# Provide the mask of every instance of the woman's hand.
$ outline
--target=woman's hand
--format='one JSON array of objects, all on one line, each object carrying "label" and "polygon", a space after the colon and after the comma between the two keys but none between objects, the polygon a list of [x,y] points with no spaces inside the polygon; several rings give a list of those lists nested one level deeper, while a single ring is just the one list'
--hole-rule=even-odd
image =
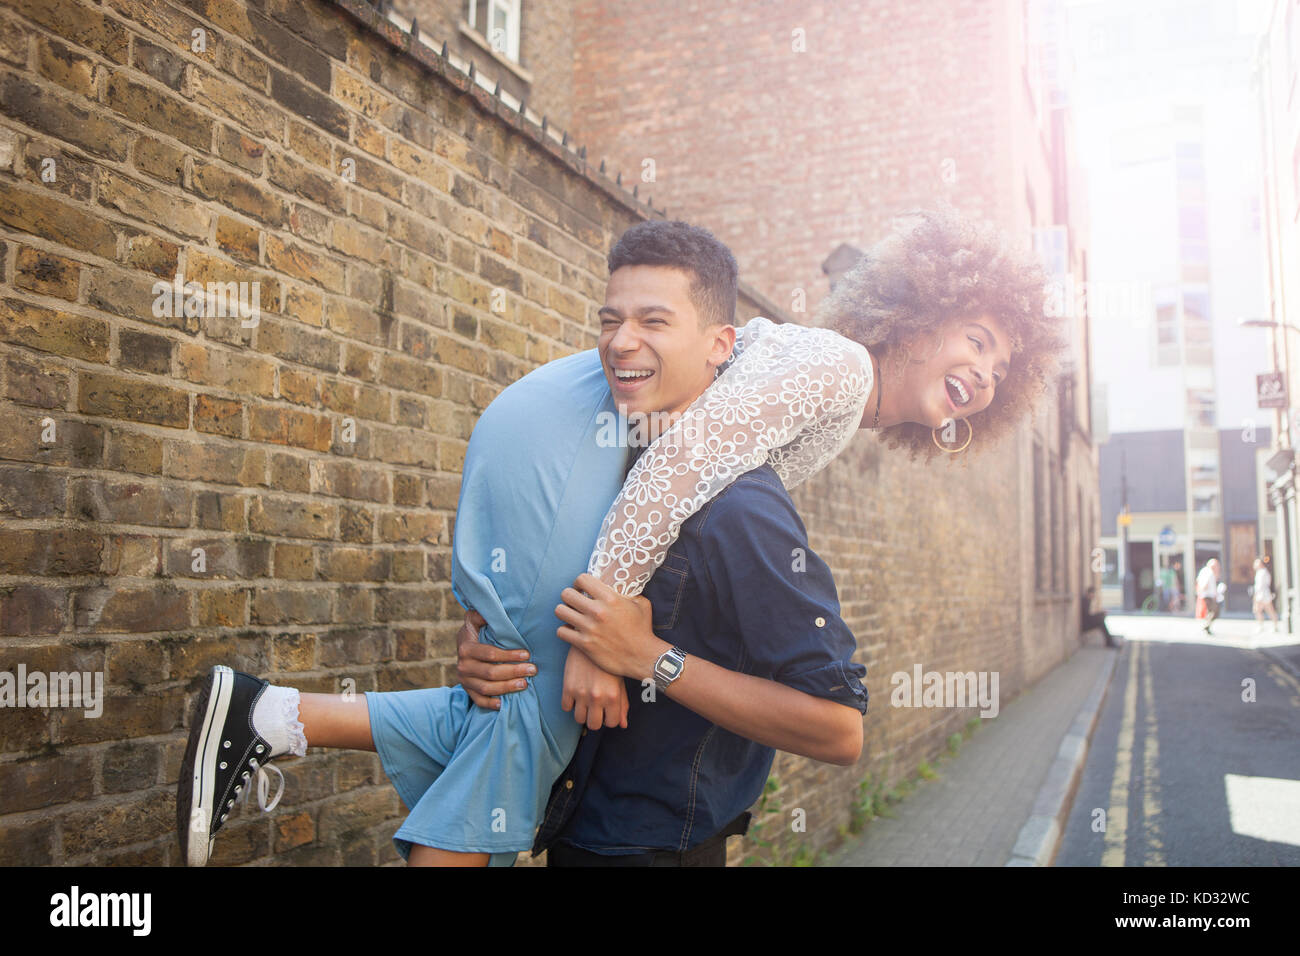
[{"label": "woman's hand", "polygon": [[598,667],[581,651],[571,646],[566,659],[562,700],[562,710],[573,711],[575,720],[593,730],[606,726],[626,728],[629,705],[624,679],[606,672]]},{"label": "woman's hand", "polygon": [[536,675],[536,667],[526,662],[529,656],[527,650],[509,650],[479,642],[479,629],[487,623],[477,612],[471,610],[466,613],[465,621],[457,635],[458,652],[457,669],[458,678],[473,702],[481,708],[499,710],[501,705],[499,696],[523,690],[527,686],[525,678]]},{"label": "woman's hand", "polygon": [[672,646],[654,636],[652,628],[652,607],[647,599],[641,596],[627,598],[591,574],[583,574],[576,579],[573,586],[562,591],[563,604],[556,606],[556,616],[567,625],[557,629],[557,636],[585,654],[601,669],[612,674],[642,679],[651,677],[657,657]]}]

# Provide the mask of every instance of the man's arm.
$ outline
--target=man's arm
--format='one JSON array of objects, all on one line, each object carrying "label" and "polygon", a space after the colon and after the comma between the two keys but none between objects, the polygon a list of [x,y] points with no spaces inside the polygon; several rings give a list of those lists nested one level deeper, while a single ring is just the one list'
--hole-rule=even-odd
[{"label": "man's arm", "polygon": [[[682,675],[669,685],[668,696],[721,727],[766,746],[835,764],[852,765],[860,755],[863,741],[861,713],[855,708],[809,694],[777,682],[733,671],[689,654]],[[645,597],[626,598],[588,573],[583,575],[561,594],[565,603],[557,606],[556,615],[566,624],[557,630],[557,635],[587,655],[596,665],[607,672],[642,680],[652,677],[655,660],[673,646],[653,635],[651,604]]]}]

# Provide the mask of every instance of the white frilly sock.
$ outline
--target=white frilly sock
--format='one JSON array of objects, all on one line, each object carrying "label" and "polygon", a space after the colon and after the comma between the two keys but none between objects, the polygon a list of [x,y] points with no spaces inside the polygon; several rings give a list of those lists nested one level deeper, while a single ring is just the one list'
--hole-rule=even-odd
[{"label": "white frilly sock", "polygon": [[271,758],[287,754],[304,757],[308,745],[299,715],[300,695],[298,689],[268,685],[257,701],[252,717],[254,731],[271,745]]}]

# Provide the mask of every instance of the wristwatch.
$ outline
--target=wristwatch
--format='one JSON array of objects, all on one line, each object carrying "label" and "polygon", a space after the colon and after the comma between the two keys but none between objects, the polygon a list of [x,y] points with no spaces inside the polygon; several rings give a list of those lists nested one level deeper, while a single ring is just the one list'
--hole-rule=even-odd
[{"label": "wristwatch", "polygon": [[685,652],[677,646],[673,646],[658,657],[653,670],[654,681],[658,689],[663,690],[667,689],[668,685],[679,677],[684,670],[685,660]]}]

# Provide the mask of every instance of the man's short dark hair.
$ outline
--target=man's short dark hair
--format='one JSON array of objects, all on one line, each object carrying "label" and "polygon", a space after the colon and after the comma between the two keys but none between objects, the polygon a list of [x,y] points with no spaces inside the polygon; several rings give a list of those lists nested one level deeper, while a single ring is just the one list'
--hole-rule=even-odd
[{"label": "man's short dark hair", "polygon": [[620,267],[642,265],[676,267],[691,274],[690,297],[698,312],[702,327],[734,323],[737,303],[738,267],[732,252],[706,229],[680,221],[649,220],[629,227],[616,242],[608,257],[608,267],[611,275]]}]

